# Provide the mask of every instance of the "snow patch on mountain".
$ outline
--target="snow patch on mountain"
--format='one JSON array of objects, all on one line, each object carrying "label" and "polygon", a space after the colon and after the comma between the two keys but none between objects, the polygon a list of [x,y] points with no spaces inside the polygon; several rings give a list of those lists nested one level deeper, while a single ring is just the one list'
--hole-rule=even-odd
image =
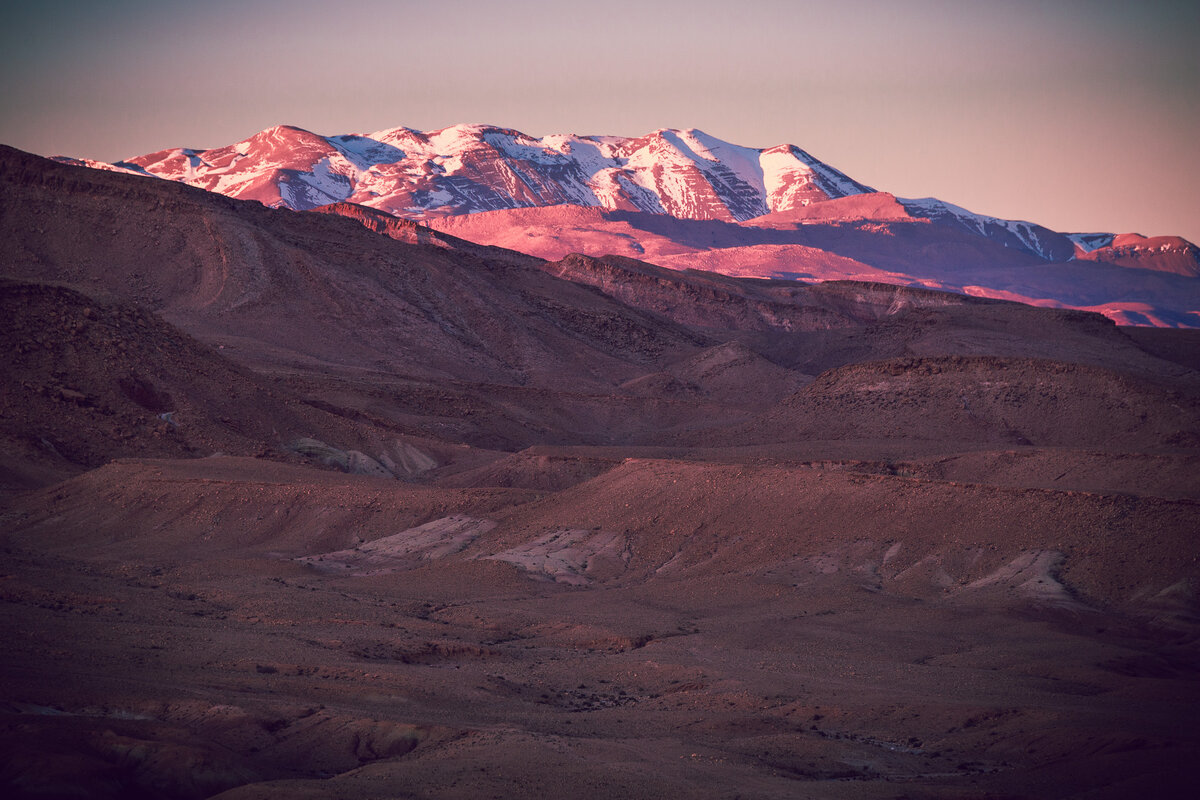
[{"label": "snow patch on mountain", "polygon": [[82,159],[65,156],[53,156],[51,160],[65,164],[88,167],[94,169],[136,175],[144,177],[160,177],[147,171],[138,165],[125,162],[108,163],[89,159]]},{"label": "snow patch on mountain", "polygon": [[286,175],[279,180],[279,189],[281,198],[287,206],[296,210],[307,210],[332,203],[342,201],[349,197],[353,190],[353,179],[329,158],[325,158],[314,165],[311,173],[295,172]]},{"label": "snow patch on mountain", "polygon": [[1021,249],[1049,261],[1068,260],[1074,256],[1074,242],[1066,236],[1036,224],[1024,221],[1003,219],[979,214],[935,198],[906,199],[897,198],[910,214],[937,222],[955,224],[972,232],[1014,248]]},{"label": "snow patch on mountain", "polygon": [[399,162],[406,158],[405,152],[394,146],[370,137],[354,135],[343,135],[341,136],[327,137],[327,141],[348,161],[361,171],[368,171],[374,166]]},{"label": "snow patch on mountain", "polygon": [[1066,233],[1065,236],[1069,239],[1078,247],[1080,254],[1086,254],[1094,251],[1098,249],[1112,246],[1113,242],[1116,237],[1113,233]]}]

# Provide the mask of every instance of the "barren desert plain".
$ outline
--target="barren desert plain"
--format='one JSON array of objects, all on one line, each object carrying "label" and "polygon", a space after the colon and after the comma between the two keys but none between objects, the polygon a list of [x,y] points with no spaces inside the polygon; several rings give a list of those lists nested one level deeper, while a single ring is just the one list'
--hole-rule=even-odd
[{"label": "barren desert plain", "polygon": [[382,231],[354,207],[320,213],[277,210],[165,181],[63,165],[7,148],[0,152],[0,455],[0,785],[11,798],[835,798],[1191,798],[1200,756],[1200,544],[1200,331],[1121,327],[1099,315],[875,283],[750,280],[589,253],[547,261],[397,221]]}]

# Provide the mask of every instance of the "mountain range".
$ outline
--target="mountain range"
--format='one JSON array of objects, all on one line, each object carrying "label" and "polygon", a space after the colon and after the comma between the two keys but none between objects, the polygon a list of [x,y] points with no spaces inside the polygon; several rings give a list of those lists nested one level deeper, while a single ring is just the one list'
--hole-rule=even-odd
[{"label": "mountain range", "polygon": [[732,144],[694,129],[662,129],[641,137],[554,135],[537,138],[509,129],[483,125],[459,125],[428,133],[401,127],[368,134],[322,136],[292,126],[276,126],[233,145],[210,149],[175,148],[100,166],[183,182],[226,195],[295,210],[360,205],[470,239],[556,260],[572,252],[629,256],[676,269],[698,268],[746,277],[873,280],[1053,306],[1096,310],[1123,324],[1200,327],[1200,249],[1180,237],[1114,233],[1059,233],[1034,223],[992,218],[934,198],[904,199],[869,187],[790,144],[761,149]]},{"label": "mountain range", "polygon": [[[936,290],[902,271],[919,262],[943,275],[1024,275],[1029,291],[1059,284],[1151,285],[1185,294],[1194,276],[1088,260],[1049,261],[1029,248],[1058,248],[1050,233],[944,218],[815,166],[789,147],[772,155],[800,177],[771,200],[791,207],[758,216],[753,191],[732,207],[733,167],[699,217],[564,203],[407,219],[349,196],[296,212],[271,197],[281,179],[298,191],[334,145],[308,134],[307,168],[282,129],[272,169],[226,154],[265,194],[246,200],[147,175],[142,167],[92,169],[0,147],[0,632],[0,792],[6,797],[164,798],[663,798],[1068,798],[1187,797],[1200,753],[1200,559],[1200,331],[1118,324],[1105,314]],[[473,189],[482,204],[511,196]]]}]

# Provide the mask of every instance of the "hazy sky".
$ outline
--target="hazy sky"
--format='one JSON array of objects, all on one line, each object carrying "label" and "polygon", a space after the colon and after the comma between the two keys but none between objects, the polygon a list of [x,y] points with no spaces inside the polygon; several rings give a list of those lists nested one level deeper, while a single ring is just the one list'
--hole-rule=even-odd
[{"label": "hazy sky", "polygon": [[425,0],[421,2],[262,0],[43,2],[0,12],[0,141],[32,152],[113,160],[174,146],[211,147],[232,143],[277,123],[293,124],[323,134],[362,133],[400,125],[429,130],[461,122],[494,123],[539,136],[550,133],[640,135],[661,127],[691,127],[754,148],[791,142],[874,187],[908,197],[935,196],[981,213],[1032,220],[1062,231],[1103,230],[1182,235],[1200,244],[1200,4],[1194,0],[1126,2],[1115,0],[845,0],[821,3],[786,0],[628,2],[624,0]]}]

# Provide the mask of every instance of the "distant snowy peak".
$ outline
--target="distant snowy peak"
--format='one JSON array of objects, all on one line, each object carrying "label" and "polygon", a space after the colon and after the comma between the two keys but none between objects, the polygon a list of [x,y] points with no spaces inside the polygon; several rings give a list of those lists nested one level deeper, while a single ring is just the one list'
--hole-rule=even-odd
[{"label": "distant snowy peak", "polygon": [[1082,261],[1093,261],[1140,269],[1147,269],[1192,277],[1200,277],[1200,248],[1184,239],[1176,236],[1147,237],[1135,233],[1131,234],[1067,234],[1076,245],[1076,258]]},{"label": "distant snowy peak", "polygon": [[52,160],[67,164],[106,171],[137,175],[147,177],[156,177],[137,166],[120,162],[114,164],[88,159],[83,159],[64,156],[54,156]]},{"label": "distant snowy peak", "polygon": [[[1023,250],[1048,261],[1067,261],[1075,256],[1077,242],[1067,236],[1030,222],[1003,219],[979,214],[935,198],[899,199],[900,204],[913,216],[958,227],[980,235],[1014,249]],[[1088,234],[1084,236],[1099,236],[1103,234]]]},{"label": "distant snowy peak", "polygon": [[322,136],[291,126],[272,127],[236,144],[207,150],[173,148],[120,162],[116,167],[183,182],[227,195],[303,211],[333,202],[352,202],[412,220],[504,209],[566,204],[665,214],[681,218],[739,221],[873,190],[792,145],[761,149],[738,146],[693,129],[662,129],[638,138],[603,136],[553,135],[535,138],[514,130],[486,125],[458,125],[429,133],[402,127],[366,134]]},{"label": "distant snowy peak", "polygon": [[370,133],[323,136],[292,126],[274,126],[238,143],[211,149],[172,148],[109,165],[65,159],[90,166],[174,180],[233,197],[260,201],[268,206],[307,210],[337,203],[352,203],[409,220],[426,221],[481,212],[564,206],[666,215],[687,220],[715,220],[763,226],[797,224],[840,224],[855,219],[928,221],[959,236],[964,232],[1047,262],[1090,261],[1186,274],[1200,274],[1200,252],[1185,240],[1104,233],[1060,234],[1034,223],[984,216],[935,198],[901,199],[873,190],[790,143],[763,149],[735,145],[695,129],[659,129],[641,137],[550,135],[539,138],[508,128],[479,124],[461,124],[430,132],[400,127]]},{"label": "distant snowy peak", "polygon": [[1179,237],[1145,237],[1139,234],[1089,233],[1059,233],[1037,224],[982,215],[934,198],[899,199],[900,204],[914,217],[949,225],[978,234],[1012,249],[1022,250],[1050,262],[1086,261],[1200,277],[1200,248]]}]

